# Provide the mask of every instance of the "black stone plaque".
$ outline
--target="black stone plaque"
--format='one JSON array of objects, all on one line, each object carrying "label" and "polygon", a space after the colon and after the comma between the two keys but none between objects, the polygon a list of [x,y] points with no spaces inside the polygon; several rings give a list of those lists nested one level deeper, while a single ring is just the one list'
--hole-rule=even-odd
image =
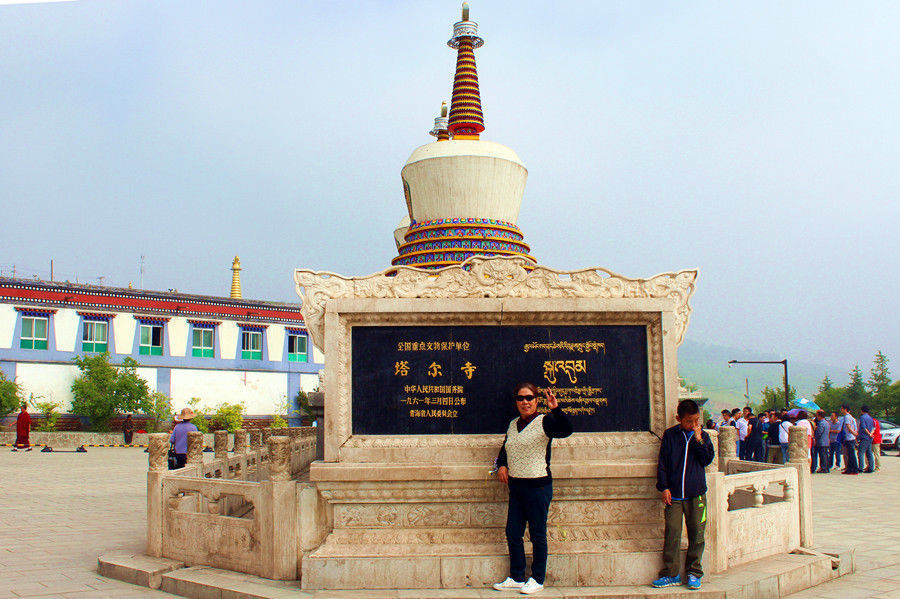
[{"label": "black stone plaque", "polygon": [[[649,431],[649,390],[646,327],[642,325],[603,326],[355,326],[352,331],[352,428],[354,434],[479,434],[504,432],[517,413],[512,389],[519,381],[530,381],[542,388],[553,388],[563,410],[570,416],[575,432]],[[539,411],[547,411],[544,401],[539,402]]]}]

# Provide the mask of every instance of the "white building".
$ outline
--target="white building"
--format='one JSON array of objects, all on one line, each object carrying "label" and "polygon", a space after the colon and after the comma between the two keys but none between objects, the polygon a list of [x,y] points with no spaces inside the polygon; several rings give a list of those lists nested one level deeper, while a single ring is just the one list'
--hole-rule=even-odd
[{"label": "white building", "polygon": [[221,402],[243,402],[247,415],[271,415],[287,401],[293,401],[299,389],[315,390],[324,359],[309,341],[299,305],[241,299],[237,269],[231,298],[0,277],[0,370],[23,387],[25,393],[62,402],[64,411],[71,409],[71,384],[79,372],[73,361],[76,356],[107,351],[115,364],[130,356],[140,363],[139,373],[153,390],[158,390],[172,397],[175,409],[185,406],[192,397],[201,397],[201,406],[213,407]]}]

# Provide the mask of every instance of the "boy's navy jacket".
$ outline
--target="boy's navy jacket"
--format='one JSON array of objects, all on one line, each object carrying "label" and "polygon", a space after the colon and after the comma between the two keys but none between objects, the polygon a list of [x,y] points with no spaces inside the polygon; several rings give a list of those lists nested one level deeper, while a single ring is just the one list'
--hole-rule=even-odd
[{"label": "boy's navy jacket", "polygon": [[711,439],[705,431],[701,431],[702,442],[696,441],[693,431],[684,431],[679,424],[666,430],[661,441],[658,463],[657,488],[660,492],[669,489],[673,498],[683,499],[697,497],[706,493],[707,487],[704,469],[713,461],[715,454]]}]

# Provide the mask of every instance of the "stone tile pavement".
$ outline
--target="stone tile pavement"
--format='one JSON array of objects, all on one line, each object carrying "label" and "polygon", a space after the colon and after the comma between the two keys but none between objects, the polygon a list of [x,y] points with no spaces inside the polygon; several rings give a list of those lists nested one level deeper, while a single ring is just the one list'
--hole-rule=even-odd
[{"label": "stone tile pavement", "polygon": [[[62,599],[129,598],[137,597],[160,598],[173,596],[101,577],[96,574],[98,554],[142,552],[145,540],[145,493],[147,458],[143,450],[132,448],[91,448],[87,454],[65,453],[13,452],[0,447],[0,598],[35,597]],[[900,511],[895,507],[900,497],[900,458],[894,452],[882,458],[882,471],[871,475],[845,476],[837,473],[813,476],[816,547],[822,549],[856,546],[858,573],[791,596],[797,598],[849,599],[874,597],[900,599]]]},{"label": "stone tile pavement", "polygon": [[900,473],[900,458],[894,450],[881,457],[881,470],[873,474],[843,475],[835,470],[828,474],[817,474],[813,476],[814,541],[817,549],[825,551],[838,547],[856,547],[856,573],[790,596],[793,599],[825,598],[830,599],[858,599],[876,597],[883,599],[900,599]]},{"label": "stone tile pavement", "polygon": [[140,448],[92,448],[85,454],[56,452],[43,454],[37,449],[30,452],[11,452],[9,448],[0,448],[0,598],[23,597],[64,599],[127,598],[139,597],[163,598],[171,595],[100,577],[96,572],[98,555],[110,549],[142,552],[145,544],[147,455]]}]

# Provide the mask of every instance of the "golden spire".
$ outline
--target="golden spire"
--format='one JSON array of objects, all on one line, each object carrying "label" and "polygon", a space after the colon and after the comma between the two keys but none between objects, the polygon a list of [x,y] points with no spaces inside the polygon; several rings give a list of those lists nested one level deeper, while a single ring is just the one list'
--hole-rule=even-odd
[{"label": "golden spire", "polygon": [[232,265],[232,273],[231,298],[237,299],[241,299],[242,295],[240,279],[240,274],[241,268],[239,256],[235,256]]}]

